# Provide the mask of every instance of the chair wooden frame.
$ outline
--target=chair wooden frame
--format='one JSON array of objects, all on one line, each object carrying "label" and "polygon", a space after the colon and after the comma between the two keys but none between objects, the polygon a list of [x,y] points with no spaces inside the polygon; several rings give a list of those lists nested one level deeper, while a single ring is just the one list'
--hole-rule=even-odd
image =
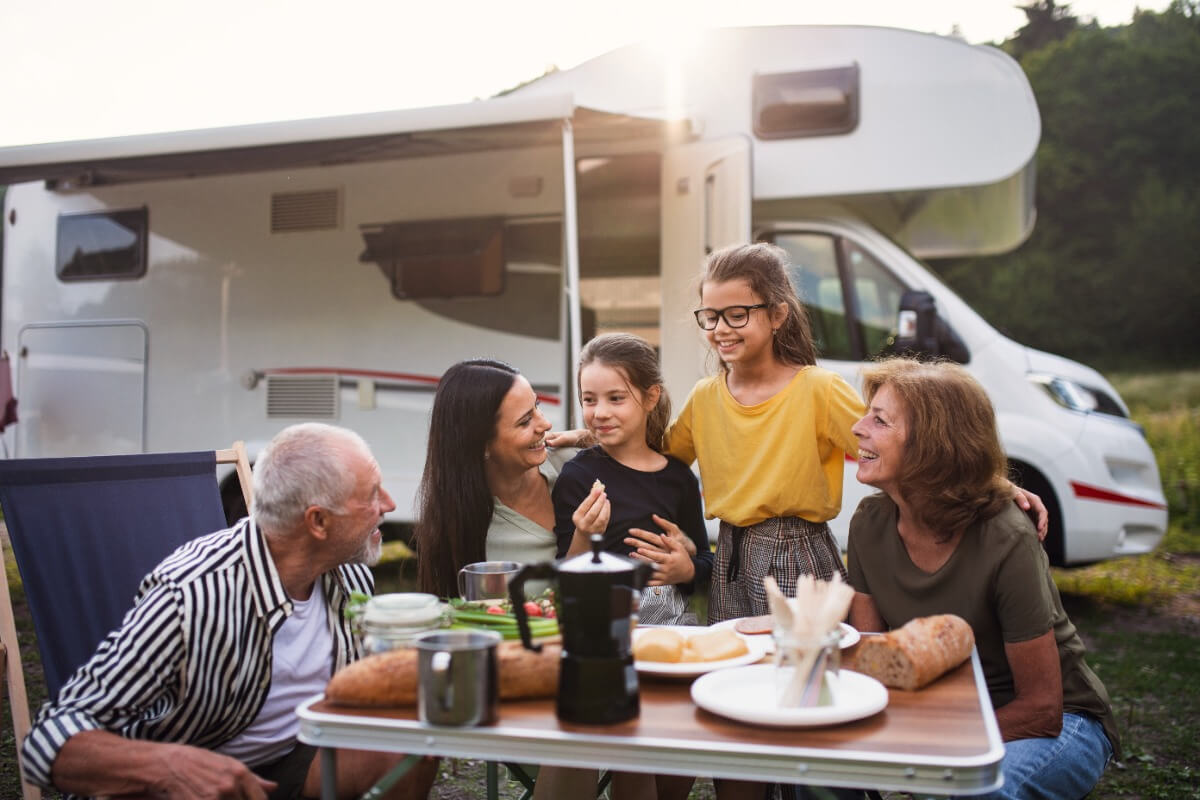
[{"label": "chair wooden frame", "polygon": [[[20,748],[31,727],[31,716],[28,695],[18,641],[12,602],[6,569],[0,569],[0,657],[0,672],[3,678],[12,719],[16,750],[15,761],[20,764]],[[252,492],[252,473],[243,441],[236,441],[230,448],[215,450],[216,464],[234,464],[247,509],[251,508]],[[40,788],[25,781],[22,772],[22,800],[41,800],[43,794]],[[0,566],[7,566],[3,543],[0,541]]]}]

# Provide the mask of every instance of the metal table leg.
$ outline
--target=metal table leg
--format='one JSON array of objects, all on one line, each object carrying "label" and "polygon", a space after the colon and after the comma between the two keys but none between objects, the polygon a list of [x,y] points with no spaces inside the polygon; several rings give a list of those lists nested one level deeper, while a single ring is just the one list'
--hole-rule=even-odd
[{"label": "metal table leg", "polygon": [[336,749],[331,747],[321,747],[320,751],[321,765],[321,792],[322,800],[337,800],[336,765]]}]

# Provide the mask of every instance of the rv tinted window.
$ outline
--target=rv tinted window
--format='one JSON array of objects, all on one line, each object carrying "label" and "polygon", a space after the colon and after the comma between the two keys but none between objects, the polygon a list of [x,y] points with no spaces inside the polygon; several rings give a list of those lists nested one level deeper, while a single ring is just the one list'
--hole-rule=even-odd
[{"label": "rv tinted window", "polygon": [[822,233],[780,234],[774,242],[788,253],[790,263],[789,274],[792,284],[806,309],[819,354],[826,359],[855,360],[856,356],[850,339],[842,281],[840,276],[835,238]]},{"label": "rv tinted window", "polygon": [[60,280],[71,281],[106,279],[134,279],[146,274],[146,246],[148,223],[148,210],[144,207],[137,209],[79,214],[61,215],[57,220],[56,273]]},{"label": "rv tinted window", "polygon": [[503,291],[505,278],[505,241],[503,220],[494,218],[393,223],[363,226],[362,235],[367,248],[360,256],[360,261],[376,263],[391,280],[393,293],[400,299],[442,298],[497,295]]},{"label": "rv tinted window", "polygon": [[846,67],[798,72],[755,75],[753,79],[753,106],[755,135],[763,139],[792,138],[849,133],[857,127],[859,118],[859,69],[857,63]]}]

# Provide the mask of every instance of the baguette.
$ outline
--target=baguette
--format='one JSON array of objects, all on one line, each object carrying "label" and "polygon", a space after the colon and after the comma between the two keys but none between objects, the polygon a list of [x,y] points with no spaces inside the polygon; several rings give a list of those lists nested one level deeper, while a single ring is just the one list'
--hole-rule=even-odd
[{"label": "baguette", "polygon": [[855,654],[855,670],[878,680],[886,686],[912,691],[923,687],[969,658],[974,642],[973,631],[968,623],[957,615],[945,614],[912,619],[900,628],[879,636],[864,637]]},{"label": "baguette", "polygon": [[[355,707],[399,707],[416,705],[418,689],[418,651],[414,648],[401,648],[383,653],[368,656],[347,666],[333,675],[326,688],[325,697],[331,704]],[[527,650],[518,642],[502,642],[497,649],[498,686],[500,699],[516,699],[550,697],[556,695],[561,645],[547,642],[539,653]]]},{"label": "baguette", "polygon": [[326,699],[333,704],[357,707],[386,707],[411,706],[416,704],[418,683],[418,652],[413,648],[401,648],[367,656],[346,666],[332,676],[325,690]]}]

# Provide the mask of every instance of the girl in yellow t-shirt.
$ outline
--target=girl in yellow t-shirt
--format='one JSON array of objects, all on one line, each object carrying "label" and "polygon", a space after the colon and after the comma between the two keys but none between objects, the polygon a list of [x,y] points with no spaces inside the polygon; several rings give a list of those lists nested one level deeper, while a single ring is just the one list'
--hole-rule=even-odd
[{"label": "girl in yellow t-shirt", "polygon": [[707,515],[721,520],[711,587],[708,623],[769,613],[762,578],[771,574],[786,595],[794,595],[797,576],[807,573],[824,580],[846,575],[838,546],[826,523],[840,511],[845,456],[858,450],[850,428],[865,412],[859,394],[837,374],[819,367],[807,317],[788,280],[785,252],[771,244],[728,247],[709,256],[700,290],[701,307],[694,313],[721,365],[718,374],[701,380],[692,390],[682,411],[665,433],[666,452],[686,463],[698,461]]}]

